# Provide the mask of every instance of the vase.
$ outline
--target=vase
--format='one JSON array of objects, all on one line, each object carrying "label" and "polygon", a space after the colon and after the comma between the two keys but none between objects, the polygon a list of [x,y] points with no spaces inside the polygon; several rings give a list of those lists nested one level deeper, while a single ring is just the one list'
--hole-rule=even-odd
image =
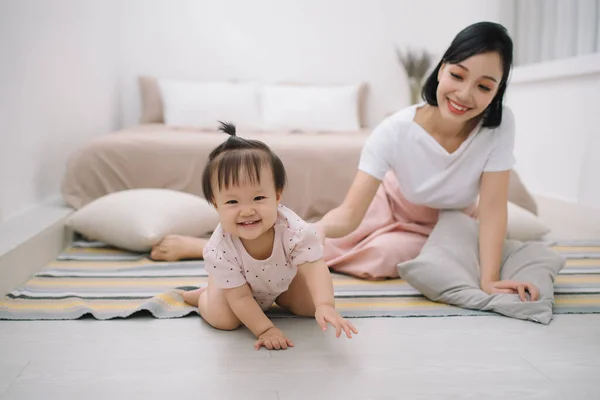
[{"label": "vase", "polygon": [[422,88],[420,82],[411,79],[410,84],[411,99],[411,104],[416,104],[420,103],[421,99],[421,92]]}]

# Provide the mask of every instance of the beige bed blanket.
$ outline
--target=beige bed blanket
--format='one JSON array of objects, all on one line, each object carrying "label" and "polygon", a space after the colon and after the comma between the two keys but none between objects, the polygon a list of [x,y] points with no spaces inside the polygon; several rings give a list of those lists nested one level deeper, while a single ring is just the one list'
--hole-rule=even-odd
[{"label": "beige bed blanket", "polygon": [[[202,196],[201,181],[203,169],[210,151],[228,137],[222,132],[195,131],[173,128],[160,124],[149,124],[111,133],[94,139],[71,156],[68,162],[61,190],[64,200],[70,205],[77,209],[98,198],[113,192],[136,188],[167,188]],[[305,133],[275,132],[239,132],[241,137],[263,140],[279,155],[285,165],[288,176],[288,186],[284,192],[282,203],[291,208],[303,218],[311,220],[320,216],[341,203],[356,173],[361,149],[369,131],[309,134]]]}]

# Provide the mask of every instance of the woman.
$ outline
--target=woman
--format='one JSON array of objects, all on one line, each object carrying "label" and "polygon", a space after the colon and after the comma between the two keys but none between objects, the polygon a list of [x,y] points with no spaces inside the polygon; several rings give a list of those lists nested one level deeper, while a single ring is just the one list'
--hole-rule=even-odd
[{"label": "woman", "polygon": [[[326,244],[324,257],[330,269],[368,279],[394,278],[398,276],[396,264],[417,257],[436,221],[439,209],[462,209],[474,216],[477,212],[480,222],[480,239],[481,288],[488,293],[516,293],[529,291],[531,300],[537,299],[538,289],[529,282],[499,281],[503,245],[506,234],[509,173],[515,161],[513,155],[515,127],[512,112],[502,105],[512,64],[513,43],[502,24],[480,22],[467,27],[457,35],[424,85],[423,92],[424,103],[406,108],[387,118],[373,131],[363,148],[357,174],[342,204],[328,213],[314,225]],[[201,256],[204,240],[171,235],[155,247],[151,257],[158,259],[173,259]]]},{"label": "woman", "polygon": [[416,257],[437,219],[439,209],[463,209],[473,215],[476,210],[480,221],[479,236],[481,288],[488,293],[516,293],[529,290],[532,300],[537,299],[538,289],[528,282],[499,281],[503,245],[506,233],[509,173],[514,163],[513,151],[515,128],[512,112],[502,104],[512,63],[512,41],[503,26],[488,21],[470,25],[458,34],[424,85],[423,92],[425,103],[407,108],[387,118],[374,130],[364,147],[355,179],[342,204],[325,215],[316,225],[325,241],[325,257],[331,269],[369,278],[397,277],[396,264]]}]

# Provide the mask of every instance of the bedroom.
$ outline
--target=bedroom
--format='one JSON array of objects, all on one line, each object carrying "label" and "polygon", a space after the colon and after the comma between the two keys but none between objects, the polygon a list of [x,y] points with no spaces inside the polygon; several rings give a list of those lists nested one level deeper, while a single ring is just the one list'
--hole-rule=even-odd
[{"label": "bedroom", "polygon": [[[512,33],[517,31],[510,2],[490,1],[427,2],[391,1],[262,1],[246,2],[230,0],[220,2],[102,1],[2,2],[0,9],[3,54],[0,113],[3,129],[0,208],[0,281],[5,294],[53,259],[63,246],[64,218],[73,211],[60,207],[60,190],[69,157],[84,145],[111,132],[136,125],[142,112],[137,77],[146,76],[215,81],[226,80],[323,84],[368,82],[365,125],[370,129],[390,113],[411,104],[407,80],[393,46],[425,48],[439,57],[458,30],[475,21],[490,20],[504,23]],[[564,390],[585,395],[598,371],[598,319],[596,315],[559,316],[547,327],[500,317],[358,319],[361,332],[355,342],[341,343],[322,338],[307,321],[285,323],[288,330],[298,323],[298,336],[306,335],[310,347],[295,352],[296,356],[247,351],[243,332],[215,336],[194,318],[166,321],[140,318],[100,323],[91,319],[69,322],[1,322],[2,353],[10,356],[0,363],[0,390],[9,398],[33,398],[40,392],[64,398],[86,387],[98,388],[98,397],[126,397],[135,391],[159,393],[168,389],[162,369],[145,369],[144,364],[165,361],[171,352],[187,372],[170,374],[184,393],[193,389],[186,376],[203,364],[187,361],[186,349],[176,346],[176,340],[200,339],[189,348],[219,356],[203,339],[212,337],[222,345],[231,345],[248,357],[237,370],[230,352],[218,379],[247,381],[244,391],[265,398],[307,397],[313,391],[292,382],[290,390],[251,385],[258,365],[265,368],[290,367],[289,371],[269,370],[271,376],[287,381],[295,370],[308,382],[310,365],[322,371],[338,368],[322,385],[341,394],[365,393],[367,387],[350,381],[363,375],[376,379],[374,398],[397,386],[382,369],[398,368],[406,374],[393,377],[408,383],[404,393],[435,395],[435,389],[422,386],[434,373],[451,387],[447,391],[461,398],[462,389],[487,395],[495,389],[547,398]],[[562,58],[515,67],[507,100],[517,117],[516,169],[528,190],[536,197],[541,222],[562,238],[600,241],[600,188],[597,177],[600,142],[597,137],[600,79],[598,53],[587,51],[598,44],[598,1],[578,1],[575,10],[566,2],[557,1],[543,12],[557,18],[558,42],[540,48],[556,53]],[[447,347],[464,348],[467,354],[463,372],[478,372],[483,382],[477,384],[449,372],[458,353]],[[109,362],[120,353],[134,357],[119,371]],[[594,27],[580,44],[573,26]],[[387,338],[374,345],[368,336],[385,329]],[[142,345],[160,347],[154,355],[140,355]],[[505,340],[499,348],[489,349],[485,339]],[[387,351],[407,354],[405,360],[386,356]],[[91,347],[85,339],[92,335],[101,343]],[[159,336],[170,335],[168,352]],[[84,378],[79,383],[70,379],[75,372]],[[16,344],[17,337],[28,337],[27,344]],[[492,369],[485,358],[499,360]],[[87,363],[97,357],[101,363],[94,367]],[[541,23],[534,16],[524,24]],[[74,363],[79,353],[90,355]],[[570,53],[573,42],[580,53]]]}]

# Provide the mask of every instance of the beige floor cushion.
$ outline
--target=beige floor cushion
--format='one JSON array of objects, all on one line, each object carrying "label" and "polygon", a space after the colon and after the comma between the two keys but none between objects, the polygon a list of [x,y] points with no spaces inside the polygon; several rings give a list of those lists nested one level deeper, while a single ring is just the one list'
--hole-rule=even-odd
[{"label": "beige floor cushion", "polygon": [[509,202],[513,203],[535,215],[538,215],[538,209],[536,201],[527,189],[523,183],[519,175],[515,170],[510,170],[509,187]]},{"label": "beige floor cushion", "polygon": [[215,229],[219,221],[217,212],[201,197],[177,191],[165,189],[132,189],[106,195],[93,201],[74,213],[67,221],[67,226],[91,240],[96,240],[123,249],[142,252],[150,250],[152,246],[168,234],[174,234],[194,236],[207,236]]},{"label": "beige floor cushion", "polygon": [[507,238],[522,241],[534,241],[543,239],[544,235],[550,232],[550,229],[540,218],[529,211],[512,203],[508,203],[507,207],[508,211],[507,232]]}]

